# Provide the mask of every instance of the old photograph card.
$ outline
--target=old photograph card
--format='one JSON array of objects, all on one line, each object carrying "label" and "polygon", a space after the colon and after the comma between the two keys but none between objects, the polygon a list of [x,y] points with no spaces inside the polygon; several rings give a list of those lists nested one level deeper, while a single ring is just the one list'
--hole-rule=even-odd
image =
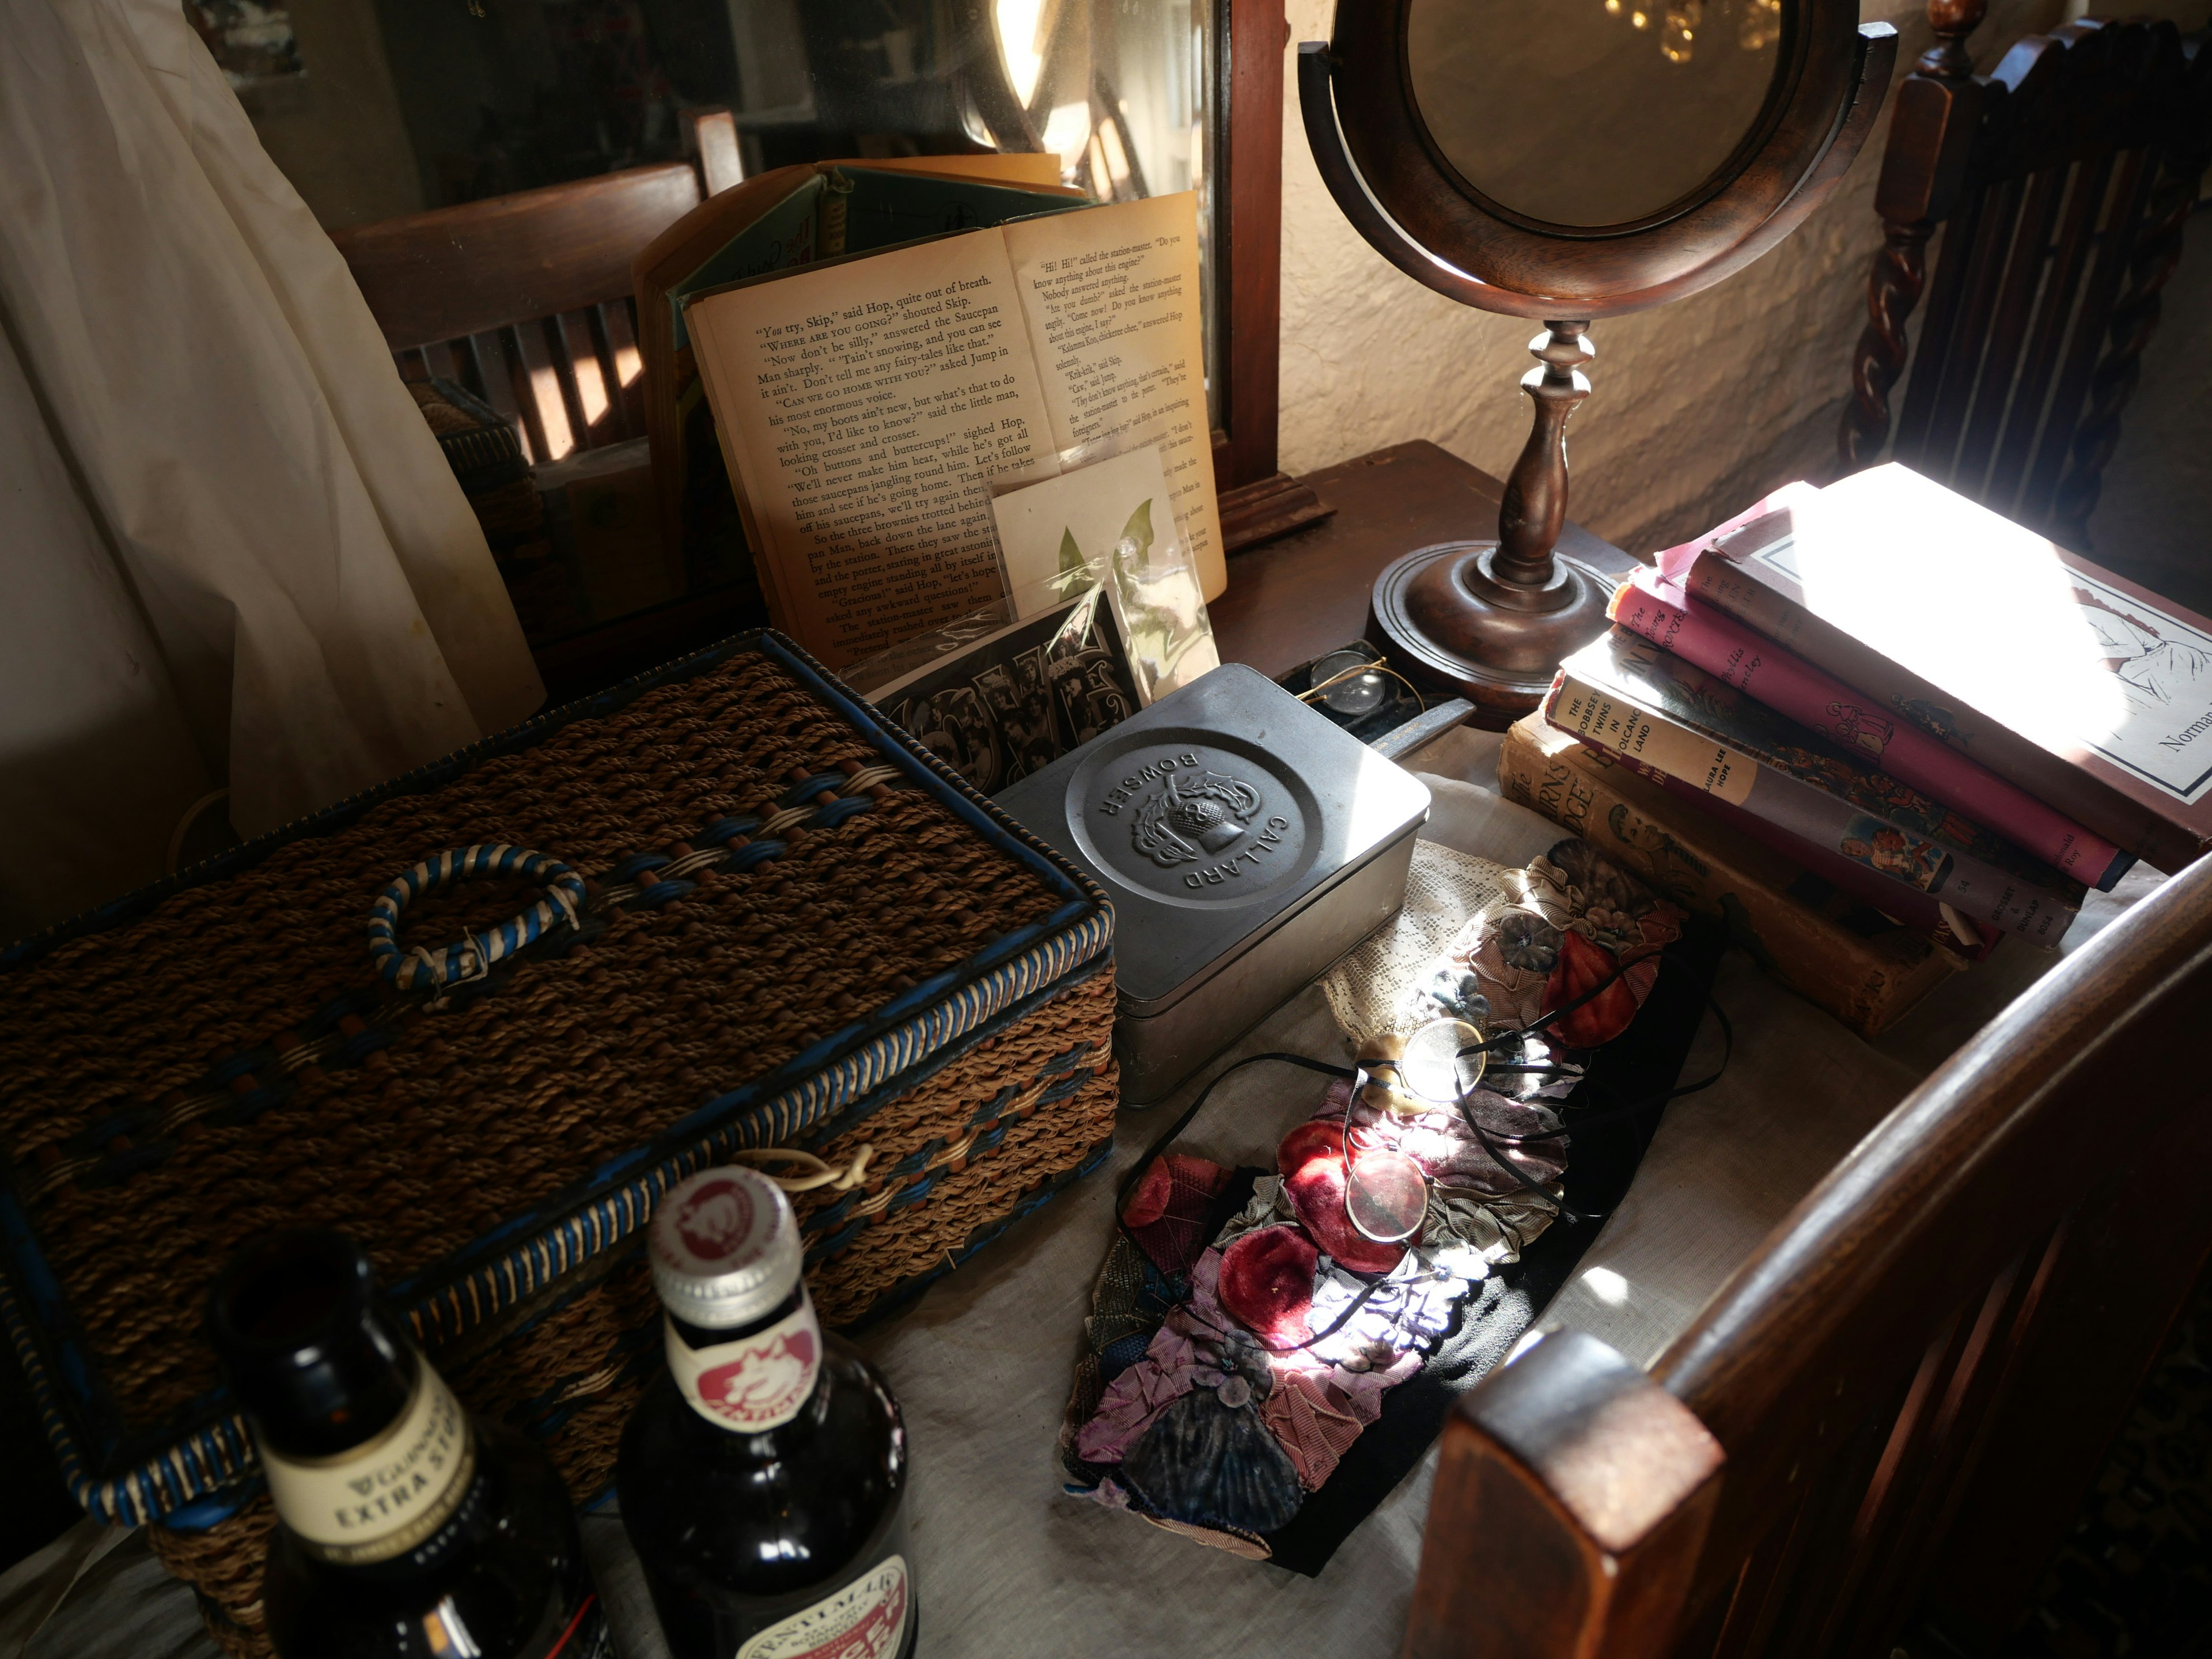
[{"label": "old photograph card", "polygon": [[[1013,602],[977,621],[996,621],[995,627],[966,620],[852,670],[850,680],[870,702],[985,794],[1034,773],[1135,713],[1139,707],[1125,643],[1104,587],[1088,572],[1078,592],[1016,619]],[[878,662],[895,672],[887,678],[875,668]]]},{"label": "old photograph card", "polygon": [[1099,563],[1110,570],[1113,608],[1128,646],[1136,691],[1146,705],[1218,665],[1195,562],[1180,536],[1160,453],[1146,447],[998,495],[992,503],[1002,558],[1014,593],[1032,595],[1022,603],[1041,607],[1053,593],[1053,581]]}]

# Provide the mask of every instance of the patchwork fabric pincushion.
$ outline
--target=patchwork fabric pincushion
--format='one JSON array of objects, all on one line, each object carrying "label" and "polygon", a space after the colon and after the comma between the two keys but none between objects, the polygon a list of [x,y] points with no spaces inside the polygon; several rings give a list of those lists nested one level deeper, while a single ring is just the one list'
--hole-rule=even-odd
[{"label": "patchwork fabric pincushion", "polygon": [[[1685,917],[1579,840],[1566,840],[1521,871],[1506,870],[1423,842],[1417,854],[1411,918],[1339,969],[1323,986],[1359,1066],[1304,1064],[1337,1075],[1316,1110],[1273,1146],[1269,1168],[1237,1168],[1169,1150],[1138,1167],[1100,1279],[1060,1444],[1070,1492],[1249,1557],[1265,1559],[1403,1385],[1417,1376],[1480,1305],[1493,1272],[1517,1262],[1561,1214],[1571,1139],[1562,1114],[1583,1103],[1595,1054],[1629,1030],[1659,979],[1662,951],[1681,936]],[[1680,1032],[1660,1084],[1666,1089],[1688,1042]],[[1376,1187],[1376,1170],[1407,1171],[1399,1188]]]}]

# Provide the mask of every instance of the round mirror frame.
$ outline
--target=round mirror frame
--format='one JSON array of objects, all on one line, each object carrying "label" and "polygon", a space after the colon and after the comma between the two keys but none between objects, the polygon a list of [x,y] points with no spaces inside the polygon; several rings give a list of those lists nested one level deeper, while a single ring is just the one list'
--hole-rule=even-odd
[{"label": "round mirror frame", "polygon": [[[1895,40],[1885,28],[1861,31],[1856,0],[1789,0],[1775,76],[1756,124],[1719,170],[1698,188],[1655,215],[1620,226],[1590,228],[1546,225],[1485,197],[1443,158],[1419,114],[1405,55],[1411,0],[1340,0],[1331,41],[1300,47],[1301,100],[1310,141],[1338,204],[1378,248],[1419,280],[1470,306],[1527,318],[1594,319],[1682,298],[1733,273],[1794,228],[1838,180],[1857,149],[1845,128],[1870,124]],[[1879,68],[1869,62],[1870,51],[1886,54]]]},{"label": "round mirror frame", "polygon": [[1297,76],[1304,122],[1316,165],[1340,210],[1380,253],[1413,277],[1464,304],[1544,322],[1529,349],[1540,365],[1521,381],[1534,408],[1531,433],[1503,489],[1496,540],[1452,541],[1413,550],[1385,568],[1374,583],[1370,632],[1412,679],[1472,701],[1482,724],[1500,728],[1539,705],[1560,659],[1602,632],[1614,576],[1554,556],[1568,501],[1565,424],[1591,387],[1582,370],[1595,356],[1583,331],[1590,321],[1687,296],[1741,269],[1796,227],[1843,178],[1869,131],[1895,59],[1896,33],[1888,24],[1859,24],[1856,0],[1789,0],[1774,79],[1751,130],[1705,183],[1646,219],[1595,228],[1547,225],[1492,201],[1445,161],[1419,114],[1406,55],[1410,0],[1338,0],[1332,40],[1300,45]]},{"label": "round mirror frame", "polygon": [[[1706,200],[1735,176],[1742,163],[1770,130],[1791,79],[1792,45],[1802,31],[1793,15],[1784,17],[1765,87],[1750,126],[1711,173],[1655,210],[1605,224],[1576,224],[1544,219],[1510,207],[1474,181],[1451,158],[1425,112],[1414,73],[1413,6],[1424,0],[1407,0],[1401,13],[1400,67],[1405,88],[1405,103],[1415,130],[1438,169],[1469,199],[1498,218],[1546,237],[1588,238],[1619,235],[1661,223]],[[1455,3],[1455,0],[1425,0],[1442,9]],[[1650,36],[1639,34],[1637,39],[1650,47]]]}]

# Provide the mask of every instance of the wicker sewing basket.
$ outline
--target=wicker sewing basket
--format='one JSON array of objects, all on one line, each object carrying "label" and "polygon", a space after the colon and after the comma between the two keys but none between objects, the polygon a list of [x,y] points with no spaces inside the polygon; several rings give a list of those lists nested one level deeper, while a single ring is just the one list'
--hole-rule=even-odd
[{"label": "wicker sewing basket", "polygon": [[208,1279],[240,1242],[277,1224],[328,1224],[363,1240],[392,1297],[465,1401],[543,1438],[580,1501],[607,1486],[621,1423],[658,1362],[657,1307],[637,1246],[657,1196],[689,1172],[745,1149],[798,1148],[817,1157],[771,1166],[838,1176],[797,1195],[814,1294],[825,1321],[849,1326],[945,1271],[1105,1155],[1113,1125],[1111,915],[1100,894],[775,634],[752,634],[514,729],[1,954],[0,1311],[75,1495],[95,1516],[154,1527],[156,1551],[199,1591],[211,1630],[234,1653],[263,1653],[258,1589],[269,1510],[200,1327]]}]

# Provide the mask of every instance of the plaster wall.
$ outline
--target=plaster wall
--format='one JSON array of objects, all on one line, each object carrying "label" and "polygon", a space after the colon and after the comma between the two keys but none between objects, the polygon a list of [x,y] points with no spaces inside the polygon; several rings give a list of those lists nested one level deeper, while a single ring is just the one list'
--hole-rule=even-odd
[{"label": "plaster wall", "polygon": [[[1795,234],[1751,266],[1692,299],[1593,325],[1592,392],[1569,428],[1572,518],[1627,550],[1644,554],[1695,534],[1778,483],[1815,472],[1832,459],[1853,343],[1863,323],[1865,276],[1881,235],[1871,204],[1887,123],[1884,115],[1840,187]],[[1425,437],[1500,477],[1510,469],[1528,432],[1527,401],[1517,391],[1534,324],[1463,307],[1401,274],[1367,246],[1340,213],[1316,171],[1297,109],[1295,44],[1328,35],[1332,0],[1288,0],[1291,45],[1285,64],[1280,466],[1296,475],[1392,443]],[[1972,43],[1978,64],[1993,65],[2004,45],[2060,22],[2066,0],[1996,0]],[[1922,6],[1869,0],[1863,15],[1899,28],[1899,80],[1931,40]],[[1546,0],[1546,3],[1585,5],[1601,25],[1600,0]]]}]

